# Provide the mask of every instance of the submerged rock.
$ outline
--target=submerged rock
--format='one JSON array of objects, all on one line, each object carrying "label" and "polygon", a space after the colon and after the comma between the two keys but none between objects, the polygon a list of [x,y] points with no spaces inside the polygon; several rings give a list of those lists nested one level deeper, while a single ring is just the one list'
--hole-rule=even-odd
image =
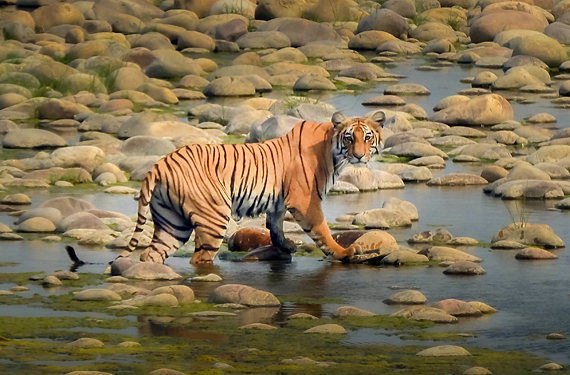
[{"label": "submerged rock", "polygon": [[416,355],[420,356],[429,357],[452,356],[470,356],[471,354],[465,349],[461,347],[457,346],[447,345],[442,345],[444,346],[439,346],[426,349],[416,354]]},{"label": "submerged rock", "polygon": [[223,304],[224,303],[236,303],[248,306],[254,306],[258,307],[269,306],[279,306],[281,305],[278,299],[272,294],[268,292],[258,290],[248,286],[236,284],[227,284],[217,288],[210,294],[209,303]]},{"label": "submerged rock", "polygon": [[122,276],[129,278],[139,279],[146,280],[173,280],[182,278],[182,276],[173,271],[171,268],[163,264],[158,263],[140,262],[141,263],[136,263],[127,269],[122,272]]},{"label": "submerged rock", "polygon": [[399,292],[392,295],[383,301],[384,303],[389,304],[404,304],[402,305],[411,304],[409,305],[424,304],[428,299],[420,292],[416,290],[405,290],[400,292]]},{"label": "submerged rock", "polygon": [[322,325],[319,325],[311,328],[303,332],[303,333],[308,334],[346,334],[347,332],[345,328],[337,324],[326,324]]},{"label": "submerged rock", "polygon": [[337,318],[341,317],[352,316],[365,317],[369,316],[373,316],[377,315],[371,312],[354,307],[350,306],[342,306],[344,307],[339,307],[333,314],[333,316]]}]

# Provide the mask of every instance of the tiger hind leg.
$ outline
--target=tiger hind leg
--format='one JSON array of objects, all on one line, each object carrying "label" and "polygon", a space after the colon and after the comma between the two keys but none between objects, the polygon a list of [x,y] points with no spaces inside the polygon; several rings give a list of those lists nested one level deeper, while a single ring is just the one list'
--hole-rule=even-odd
[{"label": "tiger hind leg", "polygon": [[164,203],[160,196],[155,196],[156,199],[151,200],[150,206],[154,224],[154,233],[150,246],[140,255],[140,260],[144,262],[153,262],[164,263],[167,257],[173,253],[181,246],[187,242],[194,228],[180,215],[175,211],[171,209],[165,210]]},{"label": "tiger hind leg", "polygon": [[193,256],[189,262],[194,265],[201,264],[212,263],[222,243],[229,221],[229,215],[230,211],[228,207],[228,216],[218,217],[216,219],[210,218],[203,224],[199,223],[195,223],[195,228],[196,232],[195,237],[195,251]]}]

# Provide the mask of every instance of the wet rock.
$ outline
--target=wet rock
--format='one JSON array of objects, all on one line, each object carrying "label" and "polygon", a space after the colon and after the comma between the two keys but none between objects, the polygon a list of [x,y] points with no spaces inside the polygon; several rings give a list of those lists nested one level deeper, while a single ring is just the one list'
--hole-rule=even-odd
[{"label": "wet rock", "polygon": [[310,314],[304,313],[297,313],[292,315],[287,319],[292,320],[299,319],[310,320],[314,320],[318,319],[318,318]]},{"label": "wet rock", "polygon": [[353,217],[353,224],[358,225],[365,225],[377,228],[385,228],[407,226],[411,225],[411,218],[405,213],[401,211],[385,208],[381,208],[379,209],[375,209],[359,213]]},{"label": "wet rock", "polygon": [[192,289],[184,285],[172,285],[170,286],[160,287],[153,290],[148,296],[152,296],[162,294],[171,294],[177,298],[179,304],[194,303],[194,293]]},{"label": "wet rock", "polygon": [[256,249],[263,246],[271,245],[271,240],[269,230],[265,229],[247,228],[242,228],[237,231],[232,235],[228,241],[228,250],[235,252],[247,252],[251,250]]},{"label": "wet rock", "polygon": [[462,316],[481,316],[482,312],[477,309],[467,302],[455,299],[445,299],[447,300],[440,301],[433,304],[433,307],[443,310],[449,314],[457,317]]},{"label": "wet rock", "polygon": [[[130,297],[138,295],[148,295],[151,291],[147,289],[121,283],[112,283],[107,289],[121,296]],[[121,277],[119,276],[112,276],[115,277]],[[129,279],[123,278],[127,280]]]},{"label": "wet rock", "polygon": [[273,330],[278,329],[275,327],[267,324],[259,323],[252,323],[245,325],[238,328],[238,329],[257,330]]},{"label": "wet rock", "polygon": [[541,249],[537,248],[526,248],[519,251],[515,256],[516,259],[523,260],[545,260],[556,259],[559,257],[554,254],[546,250]]},{"label": "wet rock", "polygon": [[322,325],[319,325],[311,328],[303,332],[303,333],[308,334],[346,334],[347,332],[343,327],[337,324],[326,324]]},{"label": "wet rock", "polygon": [[564,369],[562,368],[564,367],[556,363],[549,363],[541,366],[540,365],[540,369],[544,371],[556,371]]},{"label": "wet rock", "polygon": [[14,193],[16,194],[11,194],[4,197],[0,202],[0,203],[4,204],[13,205],[27,205],[31,204],[31,200],[30,197],[25,194],[21,193]]},{"label": "wet rock", "polygon": [[222,279],[219,275],[211,273],[210,274],[203,276],[196,276],[191,279],[192,281],[199,282],[220,282],[223,280]]},{"label": "wet rock", "polygon": [[85,212],[79,212],[71,215],[63,219],[58,225],[57,230],[62,233],[73,229],[109,229],[99,218],[92,214]]},{"label": "wet rock", "polygon": [[42,285],[49,287],[58,286],[63,285],[63,284],[57,277],[53,276],[46,276],[42,281]]},{"label": "wet rock", "polygon": [[381,264],[390,265],[400,265],[408,263],[427,262],[430,260],[424,255],[418,254],[414,252],[407,250],[397,250],[392,252],[386,256],[381,260]]},{"label": "wet rock", "polygon": [[104,343],[99,340],[91,338],[80,338],[80,339],[64,345],[65,348],[72,349],[96,349],[105,347]]},{"label": "wet rock", "polygon": [[365,317],[377,315],[371,312],[354,307],[350,306],[342,306],[344,307],[339,307],[332,315],[337,318],[349,316]]},{"label": "wet rock", "polygon": [[185,373],[178,371],[170,369],[164,368],[160,369],[158,369],[153,371],[148,374],[150,375],[186,375]]},{"label": "wet rock", "polygon": [[[139,279],[146,280],[173,280],[182,278],[182,276],[173,271],[171,268],[163,264],[157,263],[140,262],[142,263],[136,263],[123,271],[122,276],[129,278]],[[118,263],[116,261],[113,263]],[[119,265],[117,264],[117,269]]]},{"label": "wet rock", "polygon": [[411,320],[424,321],[431,321],[435,323],[441,323],[445,324],[450,323],[457,323],[458,319],[442,310],[436,308],[424,306],[411,306],[390,315],[390,316],[395,317],[401,317],[406,318]]},{"label": "wet rock", "polygon": [[543,224],[513,223],[503,228],[493,236],[491,242],[494,243],[505,240],[514,241],[528,245],[537,246],[542,246],[546,248],[556,248],[565,247],[564,243],[553,231],[548,225]]},{"label": "wet rock", "polygon": [[24,292],[29,291],[29,288],[28,288],[24,286],[15,286],[11,288],[10,287],[10,291],[16,293]]},{"label": "wet rock", "polygon": [[420,356],[429,357],[456,356],[469,356],[471,355],[468,351],[461,347],[457,346],[447,345],[442,345],[444,346],[439,346],[426,349],[416,354],[416,355]]},{"label": "wet rock", "polygon": [[453,237],[450,232],[445,229],[436,229],[438,230],[426,231],[422,232],[415,235],[407,242],[411,244],[416,243],[423,243],[442,242],[446,243],[446,242],[450,241]]},{"label": "wet rock", "polygon": [[387,304],[398,304],[409,305],[424,304],[428,299],[420,292],[416,290],[406,290],[394,294],[387,298],[383,302]]},{"label": "wet rock", "polygon": [[552,333],[546,336],[548,337],[545,337],[549,340],[565,340],[566,338],[566,336],[562,334],[558,333]]},{"label": "wet rock", "polygon": [[481,259],[460,250],[454,249],[449,247],[437,246],[433,246],[429,248],[421,251],[420,250],[419,254],[425,255],[432,261],[460,261],[481,262]]},{"label": "wet rock", "polygon": [[431,95],[428,89],[422,85],[410,83],[406,83],[404,84],[400,84],[392,85],[386,88],[384,92],[385,95]]},{"label": "wet rock", "polygon": [[501,240],[496,242],[491,245],[491,249],[503,249],[507,250],[518,249],[522,249],[527,247],[526,245],[516,241],[505,240]]},{"label": "wet rock", "polygon": [[0,233],[0,241],[21,241],[25,239],[21,236],[14,233]]},{"label": "wet rock", "polygon": [[475,239],[468,237],[456,237],[446,242],[446,245],[453,246],[472,246],[477,244],[480,242]]},{"label": "wet rock", "polygon": [[476,301],[470,301],[472,302],[468,302],[471,306],[478,310],[483,314],[490,314],[495,313],[498,311],[497,310],[490,306],[482,302]]},{"label": "wet rock", "polygon": [[177,298],[173,295],[169,293],[164,293],[160,294],[143,296],[137,296],[130,300],[127,300],[123,303],[136,306],[168,306],[173,307],[179,305]]},{"label": "wet rock", "polygon": [[480,125],[494,125],[508,120],[512,120],[514,115],[513,109],[506,99],[499,95],[495,94],[488,94],[475,97],[469,101],[464,103],[454,105],[437,112],[430,117],[430,121],[441,122],[450,125],[461,125],[465,126]]},{"label": "wet rock", "polygon": [[137,342],[131,341],[125,341],[118,344],[117,347],[122,348],[136,348],[141,347],[141,344]]},{"label": "wet rock", "polygon": [[110,290],[106,289],[88,289],[74,293],[73,299],[80,301],[120,301],[121,297],[116,293]]},{"label": "wet rock", "polygon": [[462,173],[454,173],[441,177],[434,178],[427,182],[427,186],[456,186],[477,185],[481,185],[486,184],[489,182],[483,178],[479,176],[470,174]]},{"label": "wet rock", "polygon": [[244,261],[276,261],[280,260],[285,261],[291,261],[291,255],[288,251],[284,251],[277,247],[272,245],[266,245],[252,250],[241,259]]},{"label": "wet rock", "polygon": [[45,218],[41,217],[35,217],[28,219],[23,222],[16,227],[16,232],[37,233],[52,232],[56,230],[56,228],[53,222]]},{"label": "wet rock", "polygon": [[487,272],[479,265],[473,262],[469,261],[465,261],[457,261],[453,263],[442,272],[447,275],[483,275]]},{"label": "wet rock", "polygon": [[40,129],[17,129],[9,132],[3,137],[2,146],[5,148],[32,148],[55,147],[67,146],[67,142],[61,137],[51,132]]},{"label": "wet rock", "polygon": [[494,182],[507,176],[509,173],[507,170],[499,166],[495,165],[491,165],[486,167],[485,168],[481,173],[481,177],[486,180],[490,183]]},{"label": "wet rock", "polygon": [[105,282],[110,283],[124,283],[128,281],[128,279],[124,277],[120,276],[112,276],[104,280]]},{"label": "wet rock", "polygon": [[248,306],[255,306],[259,307],[268,306],[280,306],[280,303],[274,295],[268,292],[258,290],[248,286],[235,284],[228,284],[216,288],[211,294],[209,298],[209,303],[215,303],[219,304],[224,303],[236,303]]}]

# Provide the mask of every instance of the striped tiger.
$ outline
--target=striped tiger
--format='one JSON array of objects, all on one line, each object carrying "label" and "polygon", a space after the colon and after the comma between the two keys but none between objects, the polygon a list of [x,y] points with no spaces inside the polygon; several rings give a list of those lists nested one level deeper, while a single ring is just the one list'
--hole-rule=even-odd
[{"label": "striped tiger", "polygon": [[346,258],[359,251],[356,247],[342,248],[332,238],[321,208],[322,197],[331,188],[343,167],[348,164],[365,164],[383,147],[380,130],[385,118],[383,111],[378,111],[370,118],[347,118],[339,112],[334,113],[330,123],[300,122],[284,137],[257,144],[219,145],[189,145],[166,155],[153,166],[143,181],[138,202],[138,215],[135,229],[127,251],[119,256],[128,256],[136,247],[142,234],[149,204],[154,224],[154,234],[150,245],[141,255],[141,261],[164,262],[167,257],[185,243],[195,230],[195,251],[190,264],[211,263],[222,243],[230,218],[254,217],[267,213],[266,225],[270,232],[272,244],[287,252],[295,252],[295,244],[283,234],[283,222],[286,211],[290,212],[303,229],[324,252],[338,259]]}]

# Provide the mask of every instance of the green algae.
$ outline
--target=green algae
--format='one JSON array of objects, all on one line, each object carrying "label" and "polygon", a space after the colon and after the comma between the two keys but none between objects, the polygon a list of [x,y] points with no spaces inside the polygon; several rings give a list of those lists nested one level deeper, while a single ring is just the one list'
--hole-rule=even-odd
[{"label": "green algae", "polygon": [[19,265],[21,263],[13,262],[0,262],[0,267],[10,267]]}]

